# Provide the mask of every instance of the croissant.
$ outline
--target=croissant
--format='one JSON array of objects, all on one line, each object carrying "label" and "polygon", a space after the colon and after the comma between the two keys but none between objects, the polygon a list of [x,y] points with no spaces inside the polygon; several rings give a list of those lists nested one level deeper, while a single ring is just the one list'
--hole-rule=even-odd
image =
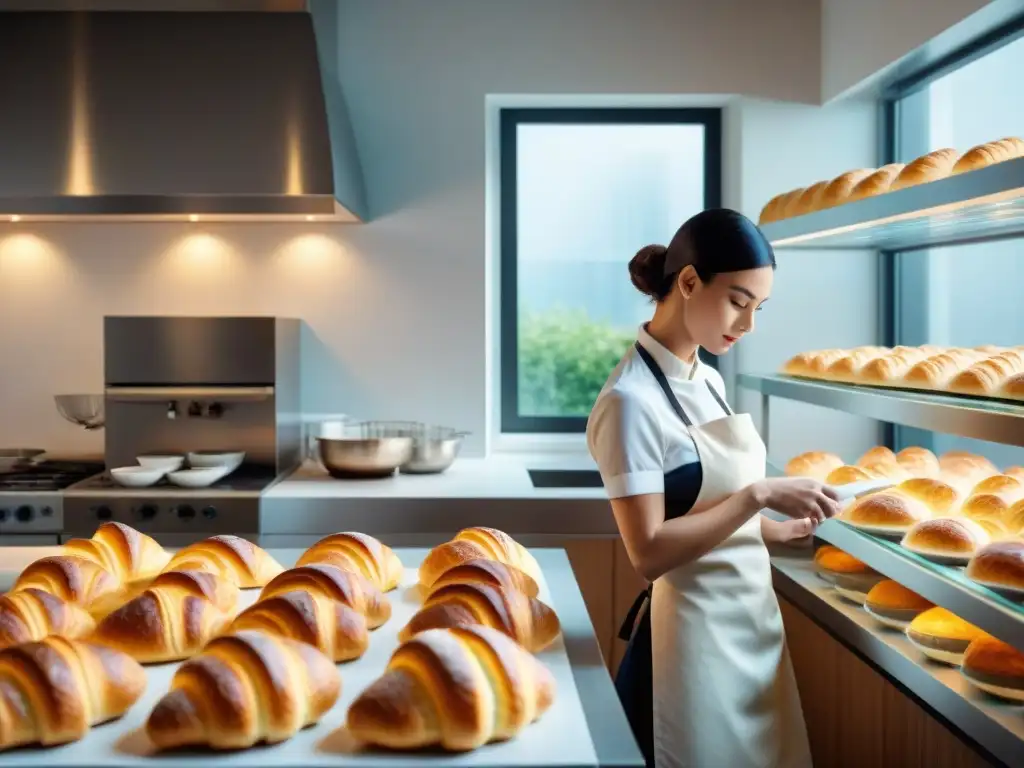
[{"label": "croissant", "polygon": [[557,692],[553,675],[543,664],[503,633],[481,626],[426,631],[396,649],[383,675],[363,690],[347,710],[346,725],[349,733],[361,742],[393,749],[415,749],[437,745],[448,751],[470,751],[492,741],[512,739],[549,709]]},{"label": "croissant", "polygon": [[42,640],[22,644],[0,651],[0,749],[36,744],[51,746],[75,741],[85,736],[90,727],[121,716],[140,698],[147,684],[144,669],[128,656],[116,650],[58,636],[52,635]]},{"label": "croissant", "polygon": [[529,551],[504,532],[492,528],[482,527],[471,527],[459,531],[453,539],[435,547],[426,556],[419,567],[419,582],[426,587],[430,587],[444,572],[457,565],[476,559],[492,559],[516,567],[539,583],[541,579],[540,567]]},{"label": "croissant", "polygon": [[157,702],[146,723],[147,736],[159,749],[202,744],[217,749],[246,749],[259,742],[276,743],[290,738],[302,728],[315,723],[335,704],[341,692],[341,677],[331,661],[311,645],[264,633],[248,631],[216,638],[198,655],[183,663],[174,674],[169,691]]},{"label": "croissant", "polygon": [[64,548],[67,554],[91,560],[124,582],[129,582],[152,578],[164,569],[171,557],[153,538],[117,521],[102,523],[90,539],[74,538],[65,543]]},{"label": "croissant", "polygon": [[95,625],[94,619],[81,607],[36,588],[28,588],[0,596],[0,650],[21,643],[41,640],[51,635],[58,635],[73,639],[79,638],[91,632]]},{"label": "croissant", "polygon": [[372,536],[355,532],[342,532],[323,537],[302,554],[295,564],[299,566],[317,563],[329,563],[345,570],[351,570],[362,574],[382,591],[389,591],[397,587],[401,581],[404,570],[402,563],[393,550]]},{"label": "croissant", "polygon": [[93,561],[71,555],[58,555],[39,559],[29,564],[18,577],[11,591],[18,591],[34,587],[81,607],[94,614],[102,614],[123,600],[126,593],[125,588],[118,578]]},{"label": "croissant", "polygon": [[188,594],[208,600],[223,612],[232,613],[237,609],[240,595],[240,588],[234,581],[207,571],[193,570],[182,570],[178,571],[165,571],[148,584],[149,589],[169,587],[183,591]]},{"label": "croissant", "polygon": [[178,551],[166,566],[164,571],[197,570],[208,571],[234,581],[242,588],[262,587],[285,569],[262,548],[243,538],[232,535],[217,535],[192,544]]},{"label": "croissant", "polygon": [[273,596],[293,591],[304,591],[320,595],[345,604],[366,618],[368,628],[375,629],[384,624],[391,616],[392,606],[382,592],[365,577],[354,571],[348,571],[329,564],[316,563],[311,565],[299,566],[285,571],[273,579],[261,592],[259,600],[264,600]]},{"label": "croissant", "polygon": [[504,590],[488,584],[453,584],[433,591],[418,611],[400,631],[397,639],[404,642],[420,632],[431,629],[473,625],[483,625],[502,631],[531,652],[538,652],[552,643],[560,632],[560,623],[556,614],[549,606],[537,599],[515,590]]},{"label": "croissant", "polygon": [[520,592],[534,599],[539,595],[539,586],[534,579],[517,568],[494,560],[476,559],[451,568],[442,574],[430,587],[430,594],[448,585],[463,584],[486,584],[504,590],[512,590]]},{"label": "croissant", "polygon": [[310,644],[337,663],[359,658],[365,653],[369,643],[368,627],[365,617],[345,604],[319,593],[293,591],[262,599],[240,613],[228,629],[228,633],[256,630]]},{"label": "croissant", "polygon": [[204,586],[216,596],[222,592],[230,594],[230,589],[238,587],[229,581],[223,588],[207,586],[200,580],[209,573],[179,572],[158,584],[154,584],[101,620],[89,640],[121,650],[143,663],[159,663],[184,659],[196,654],[213,638],[222,632],[232,616],[217,606],[228,601],[222,594],[216,601],[207,598]]}]

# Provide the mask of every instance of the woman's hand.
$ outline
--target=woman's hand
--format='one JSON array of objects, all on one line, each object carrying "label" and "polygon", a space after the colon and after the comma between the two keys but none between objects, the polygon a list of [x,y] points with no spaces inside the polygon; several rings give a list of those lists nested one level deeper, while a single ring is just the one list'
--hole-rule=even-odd
[{"label": "woman's hand", "polygon": [[787,478],[767,478],[761,481],[756,493],[763,506],[775,510],[792,518],[811,518],[817,523],[832,517],[838,513],[840,509],[837,495],[833,489],[816,480],[805,478]]},{"label": "woman's hand", "polygon": [[814,518],[806,517],[778,521],[762,515],[761,522],[762,537],[766,544],[790,544],[802,542],[809,542],[812,535],[818,524]]}]

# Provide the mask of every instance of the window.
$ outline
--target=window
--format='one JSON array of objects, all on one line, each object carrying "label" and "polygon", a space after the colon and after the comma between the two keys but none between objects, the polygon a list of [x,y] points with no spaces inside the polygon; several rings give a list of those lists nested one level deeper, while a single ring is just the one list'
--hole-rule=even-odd
[{"label": "window", "polygon": [[[924,343],[971,347],[986,344],[1009,346],[1024,344],[1024,313],[1020,308],[1019,286],[1024,283],[1023,238],[972,243],[897,254],[895,299],[897,343],[918,345]],[[1009,95],[1016,93],[1018,74],[1024,67],[1024,38],[1019,38],[936,78],[896,102],[895,160],[906,162],[929,151],[948,146],[963,152],[975,145],[1007,136],[1024,136],[1024,104]],[[949,435],[902,429],[898,433],[899,447],[913,443],[929,446],[936,451],[969,450],[984,454],[1000,466],[1024,462],[1021,448],[999,446]]]},{"label": "window", "polygon": [[628,281],[627,263],[639,248],[650,243],[667,243],[683,221],[704,208],[720,206],[721,152],[721,112],[717,109],[501,109],[501,145],[500,273],[501,431],[505,433],[563,433],[584,431],[588,413],[605,380],[635,338],[637,327],[650,315],[651,305]]}]

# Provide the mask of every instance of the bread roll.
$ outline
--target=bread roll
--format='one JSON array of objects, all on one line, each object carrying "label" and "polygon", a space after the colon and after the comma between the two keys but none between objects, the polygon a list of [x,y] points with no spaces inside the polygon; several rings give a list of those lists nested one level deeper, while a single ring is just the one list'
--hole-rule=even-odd
[{"label": "bread roll", "polygon": [[400,584],[404,570],[402,563],[393,550],[374,537],[361,533],[348,531],[332,534],[319,540],[301,555],[296,564],[302,566],[317,563],[325,563],[361,574],[368,579],[382,592],[393,590]]},{"label": "bread roll", "polygon": [[18,591],[0,595],[0,650],[23,643],[39,641],[51,635],[57,635],[71,639],[82,638],[94,629],[95,623],[92,617],[83,609],[56,596],[35,588],[28,588]]},{"label": "bread roll", "polygon": [[954,352],[946,352],[931,356],[916,363],[907,370],[899,384],[905,388],[934,391],[944,389],[948,382],[974,362],[976,357]]},{"label": "bread roll", "polygon": [[800,353],[789,359],[782,367],[782,372],[794,376],[799,376],[807,378],[820,378],[834,361],[845,354],[844,350],[822,350]]},{"label": "bread roll", "polygon": [[855,185],[848,197],[849,202],[883,194],[888,192],[894,180],[905,167],[903,163],[893,163],[884,166],[871,173]]},{"label": "bread roll", "polygon": [[958,563],[965,562],[982,547],[989,543],[990,538],[986,530],[970,519],[960,517],[956,518],[940,518],[921,521],[910,528],[901,541],[901,545],[906,549],[924,557],[942,562]]},{"label": "bread roll", "polygon": [[485,559],[478,559],[469,561],[448,570],[431,585],[428,595],[446,586],[457,584],[487,584],[505,590],[516,590],[534,599],[539,593],[539,586],[533,578],[516,568],[497,561]]},{"label": "bread roll", "polygon": [[938,460],[934,453],[922,447],[913,446],[901,450],[896,456],[896,461],[915,478],[937,478],[940,472],[940,468]]},{"label": "bread roll", "polygon": [[902,380],[910,368],[928,357],[923,350],[911,350],[909,351],[895,351],[881,355],[870,360],[861,368],[856,377],[856,382],[873,386],[902,386]]},{"label": "bread roll", "polygon": [[233,581],[242,588],[262,587],[284,570],[266,551],[246,539],[232,535],[217,535],[192,544],[176,552],[164,570],[169,571],[197,570],[210,572]]},{"label": "bread roll", "polygon": [[40,641],[24,643],[0,651],[0,750],[27,745],[52,746],[76,741],[85,736],[91,727],[124,715],[141,696],[146,686],[145,671],[128,656],[115,650],[54,635]]},{"label": "bread roll", "polygon": [[979,522],[990,522],[996,524],[998,528],[1006,529],[1007,515],[1014,503],[1024,497],[1024,483],[1012,476],[999,474],[987,478],[976,485],[971,494],[965,501],[961,510],[963,515]]},{"label": "bread roll", "polygon": [[483,626],[430,630],[401,645],[392,656],[382,676],[359,694],[347,711],[346,729],[360,742],[395,750],[411,750],[437,746],[446,751],[467,752],[493,741],[511,741],[550,708],[557,692],[553,675],[541,662],[503,633]]},{"label": "bread roll", "polygon": [[949,176],[960,155],[954,148],[943,148],[928,153],[907,164],[899,173],[890,186],[890,191],[895,191],[924,183],[932,182]]},{"label": "bread roll", "polygon": [[910,621],[922,612],[931,608],[934,604],[895,581],[888,579],[882,579],[867,593],[864,605],[866,610],[882,623],[891,627],[905,630]]},{"label": "bread roll", "polygon": [[979,584],[999,591],[1024,592],[1024,541],[998,541],[989,544],[978,551],[970,561],[965,571],[967,577]]},{"label": "bread roll", "polygon": [[958,452],[949,452],[940,457],[940,477],[946,482],[966,494],[980,482],[985,479],[999,473],[998,468],[984,457]]},{"label": "bread roll", "polygon": [[907,629],[907,636],[925,655],[934,660],[955,666],[960,665],[965,651],[971,641],[985,634],[982,630],[958,617],[944,608],[936,606],[921,613],[913,619]]},{"label": "bread roll", "polygon": [[1024,498],[1014,503],[1006,512],[1000,521],[1003,528],[1004,537],[1024,538]]},{"label": "bread roll", "polygon": [[845,465],[835,469],[828,474],[825,479],[826,484],[834,486],[838,486],[870,480],[876,480],[881,478],[874,471],[860,467],[849,465]]},{"label": "bread roll", "polygon": [[357,572],[344,570],[332,565],[320,563],[288,569],[273,579],[261,592],[259,600],[298,590],[318,594],[343,603],[364,616],[370,629],[375,629],[387,622],[392,612],[392,606],[386,597],[368,578]]},{"label": "bread roll", "polygon": [[1016,374],[1006,378],[994,396],[1003,399],[1019,401],[1024,399],[1024,374]]},{"label": "bread roll", "polygon": [[863,349],[853,351],[840,357],[830,364],[822,377],[827,380],[840,383],[856,383],[860,381],[860,373],[866,364],[877,358],[884,356],[886,352],[872,349]]},{"label": "bread roll", "polygon": [[419,581],[422,586],[429,588],[444,572],[457,565],[476,559],[492,559],[518,568],[539,583],[542,579],[539,565],[531,554],[508,534],[496,529],[484,527],[470,527],[462,530],[451,540],[435,547],[427,554],[419,569]]},{"label": "bread roll", "polygon": [[827,452],[819,451],[811,451],[799,455],[788,461],[783,471],[787,476],[812,478],[823,482],[832,471],[844,465],[840,456]]},{"label": "bread roll", "polygon": [[874,169],[857,169],[839,175],[829,183],[822,192],[818,199],[818,206],[821,210],[840,205],[848,201],[853,190],[858,184],[874,172]]},{"label": "bread roll", "polygon": [[66,554],[91,560],[99,565],[123,582],[132,582],[152,579],[164,569],[171,557],[154,539],[124,524],[110,521],[102,523],[90,539],[77,538],[67,541],[63,547]]},{"label": "bread roll", "polygon": [[814,558],[815,568],[819,576],[835,586],[837,591],[846,598],[862,604],[868,591],[884,577],[861,561],[834,547],[824,546],[817,551]]},{"label": "bread roll", "polygon": [[1022,141],[1017,138],[1007,138],[978,145],[965,152],[957,161],[952,170],[951,175],[972,171],[1022,156]]},{"label": "bread roll", "polygon": [[908,494],[899,492],[893,489],[889,489],[859,497],[840,513],[839,519],[855,527],[868,528],[877,532],[902,533],[911,528],[914,524],[930,518],[932,513],[924,503]]},{"label": "bread roll", "polygon": [[961,669],[966,679],[985,692],[1009,701],[1024,702],[1024,654],[1012,646],[990,635],[986,634],[971,641],[964,654]]},{"label": "bread roll", "polygon": [[1016,352],[1001,353],[976,362],[955,376],[948,384],[946,388],[949,392],[987,397],[995,397],[1010,376],[1024,373],[1024,357]]},{"label": "bread roll", "polygon": [[912,479],[912,475],[897,462],[894,461],[890,462],[877,462],[865,465],[861,468],[881,479],[886,479],[897,483]]},{"label": "bread roll", "polygon": [[934,517],[949,516],[958,510],[964,495],[955,487],[941,480],[930,478],[913,478],[902,482],[894,489],[890,489],[909,496],[924,503]]},{"label": "bread roll", "polygon": [[1002,474],[1005,475],[1010,476],[1024,483],[1024,466],[1011,466],[1003,470]]},{"label": "bread roll", "polygon": [[118,578],[93,561],[74,556],[59,555],[39,559],[31,563],[24,569],[15,582],[12,592],[30,588],[37,588],[85,609],[95,616],[104,614],[124,600],[127,589]]}]

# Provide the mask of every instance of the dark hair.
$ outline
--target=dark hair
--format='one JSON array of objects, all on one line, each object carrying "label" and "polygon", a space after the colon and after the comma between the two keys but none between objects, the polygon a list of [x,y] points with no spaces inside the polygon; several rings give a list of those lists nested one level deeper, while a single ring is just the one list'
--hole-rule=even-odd
[{"label": "dark hair", "polygon": [[640,249],[628,264],[630,278],[636,288],[656,301],[661,301],[670,293],[680,271],[687,265],[692,265],[702,282],[709,283],[717,274],[742,271],[768,266],[776,267],[774,252],[768,240],[752,221],[738,212],[728,209],[708,209],[693,216],[680,227],[668,246],[650,245]]}]

